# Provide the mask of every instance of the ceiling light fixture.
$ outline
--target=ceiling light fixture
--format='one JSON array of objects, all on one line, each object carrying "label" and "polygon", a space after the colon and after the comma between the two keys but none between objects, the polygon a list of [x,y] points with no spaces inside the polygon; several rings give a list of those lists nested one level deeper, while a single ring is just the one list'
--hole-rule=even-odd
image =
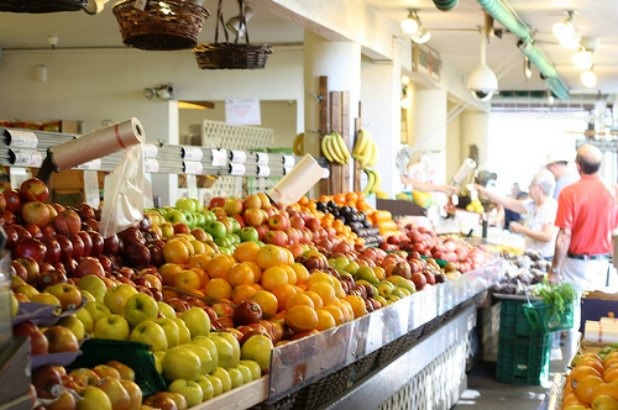
[{"label": "ceiling light fixture", "polygon": [[530,79],[532,76],[531,63],[528,57],[526,56],[524,56],[524,76],[526,79]]},{"label": "ceiling light fixture", "polygon": [[573,55],[571,60],[577,69],[581,71],[586,71],[591,69],[593,63],[592,59],[593,55],[592,50],[585,49],[584,47],[580,47],[578,51]]},{"label": "ceiling light fixture", "polygon": [[151,88],[147,88],[143,89],[144,95],[147,99],[152,99],[154,98],[166,101],[173,99],[175,90],[173,85],[170,83],[164,83],[166,84],[161,84]]},{"label": "ceiling light fixture", "polygon": [[416,33],[419,29],[420,23],[416,9],[408,9],[408,15],[400,24],[401,29],[404,33],[408,35],[412,35]]},{"label": "ceiling light fixture", "polygon": [[596,75],[593,70],[593,66],[589,70],[585,71],[583,71],[580,75],[580,80],[583,85],[588,88],[594,88],[597,86],[598,80]]},{"label": "ceiling light fixture", "polygon": [[553,24],[552,31],[554,35],[558,40],[560,45],[564,48],[571,49],[576,49],[579,45],[579,37],[576,32],[572,21],[574,12],[571,10],[567,10],[567,18],[563,21]]},{"label": "ceiling light fixture", "polygon": [[423,44],[429,41],[431,37],[431,33],[421,25],[420,29],[414,34],[411,37],[412,41],[419,44]]}]

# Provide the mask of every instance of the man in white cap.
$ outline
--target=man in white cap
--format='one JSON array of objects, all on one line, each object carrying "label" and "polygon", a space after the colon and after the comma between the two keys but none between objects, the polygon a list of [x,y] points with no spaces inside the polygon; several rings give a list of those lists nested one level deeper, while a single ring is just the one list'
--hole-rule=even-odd
[{"label": "man in white cap", "polygon": [[565,186],[575,183],[580,179],[579,175],[573,172],[568,168],[569,156],[563,153],[554,153],[549,155],[546,161],[546,167],[554,176],[556,180],[556,184],[553,195],[554,199],[558,200],[560,193]]}]

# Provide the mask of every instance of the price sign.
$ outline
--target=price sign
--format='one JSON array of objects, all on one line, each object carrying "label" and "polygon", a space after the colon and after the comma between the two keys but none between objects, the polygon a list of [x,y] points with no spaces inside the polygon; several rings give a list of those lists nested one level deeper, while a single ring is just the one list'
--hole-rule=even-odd
[{"label": "price sign", "polygon": [[13,129],[7,129],[8,135],[9,136],[8,145],[12,148],[24,148],[35,149],[38,144],[38,139],[35,133],[30,131],[17,130]]},{"label": "price sign", "polygon": [[230,153],[230,161],[234,163],[245,163],[247,158],[246,153],[247,152],[236,150],[231,150]]},{"label": "price sign", "polygon": [[159,172],[159,163],[157,159],[153,158],[145,158],[144,163],[145,172],[148,173],[155,173]]},{"label": "price sign", "polygon": [[143,153],[145,158],[155,158],[158,154],[158,148],[155,144],[151,143],[146,143],[144,144],[143,145]]},{"label": "price sign", "polygon": [[288,155],[284,155],[283,158],[283,163],[284,167],[289,168],[293,167],[295,164],[295,160],[294,156]]},{"label": "price sign", "polygon": [[187,174],[202,174],[203,172],[203,166],[201,162],[187,161],[183,162],[184,168],[184,172]]},{"label": "price sign", "polygon": [[268,165],[269,161],[269,157],[267,153],[263,153],[259,152],[257,153],[256,154],[256,161],[258,165]]},{"label": "price sign", "polygon": [[258,166],[257,169],[257,176],[260,177],[266,177],[270,176],[271,171],[269,166],[264,165],[262,166]]},{"label": "price sign", "polygon": [[225,149],[213,149],[211,150],[212,158],[212,164],[213,166],[222,167],[226,165],[227,163],[227,153]]},{"label": "price sign", "polygon": [[81,164],[77,166],[78,169],[87,170],[100,170],[101,166],[101,159],[95,159],[88,162]]},{"label": "price sign", "polygon": [[245,175],[246,171],[244,164],[232,163],[229,164],[229,169],[230,175],[239,176]]},{"label": "price sign", "polygon": [[35,150],[27,149],[9,149],[9,159],[11,164],[14,165],[21,166],[40,167],[43,160],[41,153]]},{"label": "price sign", "polygon": [[184,146],[182,147],[182,151],[183,159],[184,159],[188,161],[201,161],[203,157],[203,152],[201,148],[200,147],[192,146]]}]

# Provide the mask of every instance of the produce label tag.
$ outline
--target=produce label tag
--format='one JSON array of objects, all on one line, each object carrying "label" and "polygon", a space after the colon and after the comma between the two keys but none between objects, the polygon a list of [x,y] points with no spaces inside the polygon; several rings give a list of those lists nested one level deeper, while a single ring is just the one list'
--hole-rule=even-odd
[{"label": "produce label tag", "polygon": [[258,152],[257,154],[256,152],[256,161],[258,165],[268,165],[269,161],[269,158],[267,153]]},{"label": "produce label tag", "polygon": [[246,167],[242,164],[236,163],[230,163],[229,165],[230,175],[239,176],[245,175],[246,171]]},{"label": "produce label tag", "polygon": [[157,159],[153,158],[145,158],[144,162],[145,172],[150,173],[155,173],[159,172],[159,163]]},{"label": "produce label tag", "polygon": [[133,7],[140,10],[145,10],[147,4],[147,0],[135,0],[133,4]]},{"label": "produce label tag", "polygon": [[42,154],[36,150],[28,149],[15,149],[11,148],[9,152],[10,156],[10,161],[12,165],[25,166],[40,167],[43,160]]},{"label": "produce label tag", "polygon": [[78,169],[87,170],[100,170],[101,166],[101,159],[95,159],[82,164],[81,164],[77,166]]},{"label": "produce label tag", "polygon": [[257,176],[260,177],[266,177],[270,176],[270,167],[269,167],[265,165],[263,166],[258,166],[257,169]]},{"label": "produce label tag", "polygon": [[230,157],[230,161],[236,163],[245,163],[246,161],[246,152],[237,150],[231,150]]},{"label": "produce label tag", "polygon": [[87,203],[96,209],[100,206],[100,190],[97,172],[88,170],[83,172],[84,188],[84,192],[86,203]]},{"label": "produce label tag", "polygon": [[200,147],[192,146],[184,146],[183,145],[182,150],[183,159],[190,161],[201,161],[203,157],[203,152],[201,148]]},{"label": "produce label tag", "polygon": [[145,158],[155,158],[158,154],[158,148],[155,144],[151,143],[146,143],[142,145],[143,149],[143,153]]},{"label": "produce label tag", "polygon": [[224,149],[213,149],[211,150],[212,156],[212,166],[222,167],[226,165],[227,163],[227,151]]},{"label": "produce label tag", "polygon": [[184,164],[184,170],[185,174],[202,174],[203,172],[203,166],[201,162],[186,161],[182,164]]},{"label": "produce label tag", "polygon": [[295,164],[295,160],[294,156],[288,155],[284,155],[283,158],[283,163],[284,167],[289,168],[293,167]]},{"label": "produce label tag", "polygon": [[11,129],[7,129],[9,137],[8,144],[11,148],[26,148],[35,149],[38,144],[38,139],[35,133],[30,131],[26,131]]}]

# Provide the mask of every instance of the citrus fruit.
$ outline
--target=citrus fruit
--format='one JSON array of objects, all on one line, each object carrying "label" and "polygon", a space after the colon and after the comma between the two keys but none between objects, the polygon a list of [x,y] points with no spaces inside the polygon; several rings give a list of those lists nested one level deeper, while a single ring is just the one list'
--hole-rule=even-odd
[{"label": "citrus fruit", "polygon": [[283,284],[289,284],[288,277],[288,272],[282,266],[278,265],[274,265],[267,268],[262,272],[261,285],[267,290],[272,290],[275,286]]},{"label": "citrus fruit", "polygon": [[205,296],[209,297],[215,300],[228,299],[231,297],[232,291],[231,285],[225,280],[220,278],[215,278],[208,281],[204,289]]},{"label": "citrus fruit", "polygon": [[287,283],[281,283],[283,284],[276,285],[271,291],[275,296],[278,302],[278,310],[282,310],[286,308],[287,301],[290,297],[298,293],[297,289],[293,286]]},{"label": "citrus fruit", "polygon": [[315,309],[315,306],[312,298],[304,293],[297,293],[290,296],[286,301],[285,307],[288,311],[293,306],[301,305],[305,305]]},{"label": "citrus fruit", "polygon": [[285,312],[285,321],[292,330],[297,333],[310,331],[317,328],[319,321],[318,315],[312,307],[305,305],[295,305]]},{"label": "citrus fruit", "polygon": [[240,304],[244,301],[248,300],[258,291],[253,284],[242,284],[237,286],[232,289],[232,293],[231,297],[232,301],[236,304]]},{"label": "citrus fruit", "polygon": [[335,320],[331,313],[327,310],[323,309],[317,309],[316,312],[318,317],[318,321],[317,330],[321,331],[335,327],[337,325]]},{"label": "citrus fruit", "polygon": [[278,301],[276,296],[272,293],[268,291],[264,290],[258,290],[248,299],[259,304],[262,309],[263,317],[268,319],[276,314],[278,310]]},{"label": "citrus fruit", "polygon": [[237,263],[232,256],[226,255],[221,254],[214,257],[209,261],[206,267],[206,271],[210,278],[216,278],[227,279],[228,271]]},{"label": "citrus fruit", "polygon": [[190,258],[189,250],[185,243],[181,241],[176,239],[172,239],[165,244],[163,248],[163,253],[165,261],[170,263],[183,264],[188,262]]},{"label": "citrus fruit", "polygon": [[233,255],[235,259],[239,262],[256,261],[257,253],[260,247],[257,243],[253,242],[243,242],[238,245],[234,251]]},{"label": "citrus fruit", "polygon": [[335,321],[336,325],[339,325],[345,322],[345,317],[342,311],[342,308],[333,304],[323,306],[323,310],[329,312]]},{"label": "citrus fruit", "polygon": [[309,290],[316,293],[321,298],[324,305],[331,304],[336,298],[336,294],[335,289],[333,285],[325,281],[319,281],[309,285]]},{"label": "citrus fruit", "polygon": [[245,262],[242,262],[235,265],[228,271],[227,275],[227,279],[231,286],[234,287],[241,285],[247,285],[255,283],[255,274],[253,269],[249,263]]},{"label": "citrus fruit", "polygon": [[274,245],[269,244],[260,248],[257,252],[255,261],[262,269],[266,269],[272,266],[287,263],[288,259],[287,254],[282,250],[284,249]]}]

